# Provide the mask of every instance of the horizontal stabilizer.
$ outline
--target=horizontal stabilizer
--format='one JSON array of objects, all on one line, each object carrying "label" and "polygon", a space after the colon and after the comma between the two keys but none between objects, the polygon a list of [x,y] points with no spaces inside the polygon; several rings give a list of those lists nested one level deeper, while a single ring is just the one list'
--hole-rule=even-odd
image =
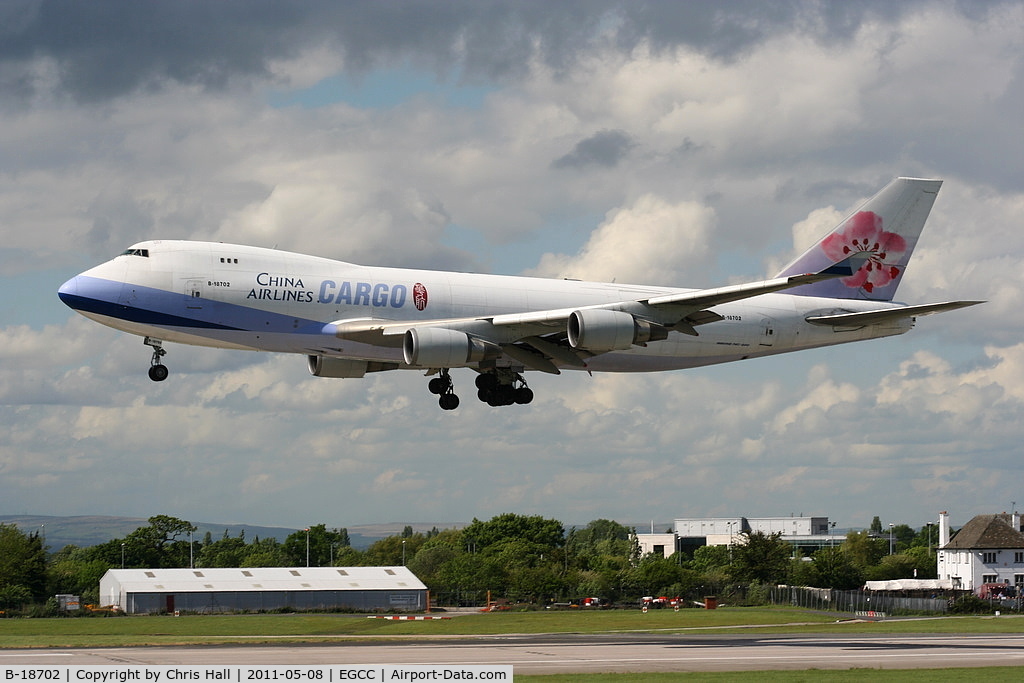
[{"label": "horizontal stabilizer", "polygon": [[954,310],[984,303],[984,301],[955,301],[948,302],[891,308],[863,312],[845,313],[830,315],[811,316],[806,318],[807,322],[818,325],[849,327],[855,327],[879,324],[895,320],[926,315]]}]

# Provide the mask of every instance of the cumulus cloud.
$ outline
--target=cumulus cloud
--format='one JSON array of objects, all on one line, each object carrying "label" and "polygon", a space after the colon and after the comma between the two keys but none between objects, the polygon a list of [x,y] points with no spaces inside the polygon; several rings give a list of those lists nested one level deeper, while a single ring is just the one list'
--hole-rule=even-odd
[{"label": "cumulus cloud", "polygon": [[[881,513],[919,524],[940,508],[984,513],[1020,479],[1021,353],[1019,311],[1024,304],[1020,112],[1024,10],[1015,2],[967,6],[931,3],[707,4],[590,2],[535,6],[304,3],[284,6],[61,2],[6,3],[0,10],[0,225],[4,315],[0,328],[0,495],[12,513],[178,515],[196,519],[304,525],[327,513],[336,524],[431,517],[456,521],[516,510],[581,523],[603,516],[629,522],[689,515],[814,513],[856,526]],[[383,373],[360,380],[322,380],[308,376],[303,359],[167,345],[172,376],[158,386],[145,377],[150,352],[137,340],[64,311],[53,292],[64,279],[144,238],[186,238],[244,242],[365,263],[696,287],[770,276],[897,174],[946,179],[899,295],[911,303],[961,298],[990,300],[985,306],[922,319],[906,337],[704,370],[649,375],[527,377],[538,398],[530,408],[492,409],[472,399],[472,373],[453,372],[464,406],[441,414],[418,373]],[[482,96],[458,105],[394,76],[396,72]],[[377,79],[395,95],[386,105],[347,96]],[[99,482],[107,493],[99,510],[88,491]]]},{"label": "cumulus cloud", "polygon": [[707,271],[708,234],[715,222],[714,211],[694,202],[670,203],[652,195],[644,195],[636,200],[630,207],[611,211],[576,256],[545,254],[540,263],[530,274],[549,277],[570,277],[583,280],[628,282],[646,284],[682,285],[683,278]]}]

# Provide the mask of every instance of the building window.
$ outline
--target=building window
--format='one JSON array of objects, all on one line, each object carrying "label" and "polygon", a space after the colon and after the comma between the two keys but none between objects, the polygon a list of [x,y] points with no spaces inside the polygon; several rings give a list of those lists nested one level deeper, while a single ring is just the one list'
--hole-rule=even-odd
[{"label": "building window", "polygon": [[982,583],[998,583],[998,576],[996,575],[987,574],[982,576]]},{"label": "building window", "polygon": [[1014,562],[1018,564],[1024,563],[1024,552],[1020,551],[1014,552]]},{"label": "building window", "polygon": [[1024,585],[1024,574],[1015,574],[1014,577],[1014,584],[1020,586],[1020,585]]},{"label": "building window", "polygon": [[983,552],[983,562],[986,564],[993,564],[997,562],[996,558],[997,552]]}]

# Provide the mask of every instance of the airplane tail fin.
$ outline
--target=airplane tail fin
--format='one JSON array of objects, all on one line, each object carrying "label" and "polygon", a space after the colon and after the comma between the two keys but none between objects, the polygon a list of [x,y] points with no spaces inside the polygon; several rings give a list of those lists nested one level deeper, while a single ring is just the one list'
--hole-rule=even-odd
[{"label": "airplane tail fin", "polygon": [[787,293],[807,296],[884,301],[892,300],[943,181],[900,177],[894,180],[850,215],[831,232],[780,272],[777,278],[822,271],[830,265],[859,254],[865,262],[852,276],[790,288]]}]

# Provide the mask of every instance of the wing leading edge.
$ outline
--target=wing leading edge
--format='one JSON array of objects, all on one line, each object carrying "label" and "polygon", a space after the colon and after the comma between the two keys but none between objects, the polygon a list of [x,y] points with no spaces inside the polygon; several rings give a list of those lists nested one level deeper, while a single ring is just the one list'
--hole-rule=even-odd
[{"label": "wing leading edge", "polygon": [[411,329],[438,328],[462,332],[501,349],[502,353],[533,369],[552,374],[561,373],[555,362],[575,367],[585,367],[587,358],[597,355],[594,351],[575,348],[565,342],[565,333],[571,317],[581,311],[609,311],[630,315],[653,331],[649,339],[665,338],[669,329],[697,337],[697,326],[722,320],[722,316],[709,309],[714,306],[830,279],[848,277],[860,267],[861,257],[856,254],[817,273],[794,275],[757,282],[696,291],[688,290],[643,299],[614,302],[590,306],[504,314],[486,317],[440,319],[420,321],[390,321],[375,319],[351,319],[332,322],[327,326],[336,337],[379,346],[402,347],[404,335]]}]

